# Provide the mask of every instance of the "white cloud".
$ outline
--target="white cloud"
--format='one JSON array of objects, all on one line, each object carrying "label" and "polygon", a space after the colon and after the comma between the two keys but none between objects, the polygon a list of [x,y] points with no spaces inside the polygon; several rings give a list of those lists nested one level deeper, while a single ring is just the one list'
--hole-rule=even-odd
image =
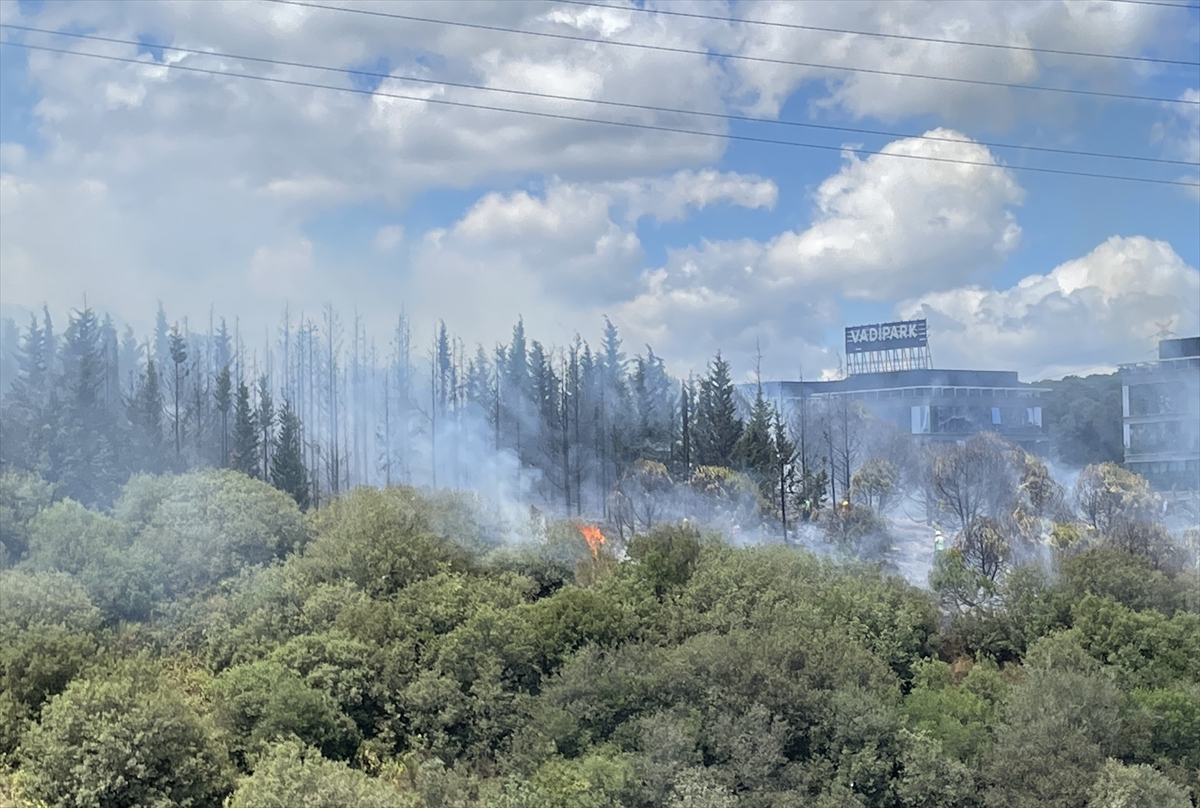
[{"label": "white cloud", "polygon": [[[976,144],[909,139],[893,142],[879,154],[861,160],[848,154],[843,169],[816,188],[816,216],[808,228],[783,233],[766,243],[746,239],[703,243],[669,251],[667,264],[645,273],[638,294],[619,309],[622,319],[664,351],[694,364],[703,362],[703,354],[717,344],[746,358],[759,340],[805,357],[809,367],[819,359],[833,365],[837,358],[816,350],[824,330],[841,321],[837,298],[893,299],[931,290],[951,288],[978,278],[1017,245],[1020,231],[1009,207],[1021,202],[1022,193],[1008,171],[995,166],[987,149]],[[985,165],[930,162],[888,155],[914,155],[965,160]],[[937,129],[937,136],[960,138],[959,133]]]},{"label": "white cloud", "polygon": [[1192,336],[1200,326],[1200,273],[1184,261],[1167,243],[1138,236],[1110,238],[1085,256],[1065,262],[1044,275],[1028,275],[1010,289],[994,290],[973,286],[920,296],[897,306],[897,315],[928,317],[935,360],[939,365],[1019,369],[1027,378],[1050,378],[1111,368],[1119,363],[1151,359],[1159,326]]},{"label": "white cloud", "polygon": [[403,239],[405,230],[403,226],[399,225],[387,225],[379,228],[373,241],[373,246],[377,252],[389,252],[393,250],[400,244]]},{"label": "white cloud", "polygon": [[[719,41],[748,55],[841,67],[864,66],[879,67],[893,75],[846,72],[842,70],[739,61],[731,68],[742,81],[748,108],[755,113],[773,117],[796,88],[807,82],[824,82],[829,90],[816,106],[837,106],[854,116],[896,120],[916,114],[935,114],[951,124],[1008,127],[1019,114],[1035,112],[1043,122],[1070,120],[1075,104],[1067,97],[977,84],[911,79],[893,73],[921,74],[1000,83],[1081,86],[1120,92],[1142,78],[1136,68],[1112,60],[1071,58],[1016,49],[996,49],[752,25],[731,26]],[[737,14],[762,21],[850,30],[876,31],[921,37],[1106,53],[1138,53],[1148,45],[1167,43],[1180,20],[1180,11],[1153,5],[1095,2],[966,3],[912,2],[797,3],[780,0],[738,6]],[[1187,43],[1174,43],[1186,53]]]},{"label": "white cloud", "polygon": [[756,176],[707,169],[702,171],[682,170],[669,177],[627,180],[603,184],[602,189],[624,204],[626,220],[633,222],[644,216],[651,216],[660,222],[683,220],[689,211],[723,203],[753,209],[772,209],[778,199],[778,188],[773,181]]},{"label": "white cloud", "polygon": [[255,250],[250,261],[249,279],[262,296],[279,301],[285,301],[304,285],[311,284],[314,275],[312,242],[302,237],[292,243],[276,247],[262,246]]},{"label": "white cloud", "polygon": [[[1182,104],[1166,104],[1165,117],[1151,128],[1151,141],[1161,144],[1164,155],[1171,159],[1183,160],[1200,167],[1200,88],[1188,88],[1178,97]],[[1200,183],[1200,176],[1196,167],[1189,167],[1178,179],[1191,183]],[[1193,198],[1200,198],[1200,186],[1182,189]]]},{"label": "white cloud", "polygon": [[[978,275],[982,269],[997,265],[1019,243],[1020,231],[1010,207],[1021,203],[1024,194],[1008,171],[999,167],[987,149],[974,143],[908,139],[895,141],[863,161],[851,156],[841,171],[823,182],[816,191],[817,219],[803,232],[782,234],[771,246],[768,261],[780,285],[828,285],[853,298],[890,299],[919,290],[946,288]],[[937,129],[926,134],[943,138],[966,138],[953,130]],[[930,163],[913,157],[963,161]]]}]

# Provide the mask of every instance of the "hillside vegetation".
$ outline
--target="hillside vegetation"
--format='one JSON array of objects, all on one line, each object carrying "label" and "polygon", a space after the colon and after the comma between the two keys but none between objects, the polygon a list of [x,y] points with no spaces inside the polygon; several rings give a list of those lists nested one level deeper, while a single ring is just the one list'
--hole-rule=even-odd
[{"label": "hillside vegetation", "polygon": [[1061,524],[1054,549],[988,576],[986,523],[978,522],[939,557],[931,593],[866,564],[838,563],[786,546],[735,547],[684,524],[663,523],[620,542],[615,532],[589,547],[576,523],[530,515],[515,525],[470,495],[359,488],[308,514],[273,487],[230,470],[133,477],[105,514],[51,496],[36,477],[0,476],[5,541],[23,552],[0,577],[0,804],[82,806],[511,808],[678,807],[711,808],[1006,806],[1185,808],[1200,790],[1200,585],[1180,542],[1113,505],[1093,508],[1094,525]]}]

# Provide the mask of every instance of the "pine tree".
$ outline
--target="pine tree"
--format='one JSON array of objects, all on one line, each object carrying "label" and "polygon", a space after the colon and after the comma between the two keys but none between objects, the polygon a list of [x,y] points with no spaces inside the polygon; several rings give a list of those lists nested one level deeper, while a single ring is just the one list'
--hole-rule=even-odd
[{"label": "pine tree", "polygon": [[310,503],[309,476],[304,461],[301,437],[301,424],[289,401],[285,398],[279,413],[279,429],[274,441],[274,453],[270,470],[270,479],[274,486],[292,496],[302,510],[308,510]]},{"label": "pine tree", "polygon": [[714,359],[709,365],[709,375],[701,381],[695,428],[695,440],[698,465],[732,467],[736,458],[736,449],[743,426],[737,415],[730,366],[718,350]]},{"label": "pine tree", "polygon": [[93,507],[108,505],[124,479],[117,452],[122,443],[116,429],[116,420],[104,402],[105,365],[102,351],[100,325],[93,311],[86,308],[73,314],[68,324],[63,354],[65,404],[61,429],[55,434],[50,450],[50,480],[59,482],[67,495],[83,504]]},{"label": "pine tree", "polygon": [[478,345],[475,357],[468,363],[465,383],[467,400],[477,408],[478,412],[486,415],[491,423],[495,403],[494,398],[495,387],[490,373],[490,362],[482,346]]},{"label": "pine tree", "polygon": [[666,371],[664,362],[648,345],[646,357],[635,357],[633,378],[634,404],[637,415],[637,429],[632,441],[642,458],[663,462],[669,461],[673,436],[674,408],[671,392],[672,383]]},{"label": "pine tree", "polygon": [[273,430],[275,423],[275,414],[269,381],[264,373],[258,380],[258,405],[255,421],[260,433],[259,440],[261,479],[265,480],[270,478],[271,451],[274,443]]},{"label": "pine tree", "polygon": [[238,382],[234,416],[233,442],[230,460],[230,467],[251,477],[258,478],[260,469],[259,444],[259,436],[256,420],[256,414],[251,407],[248,387],[243,382]]},{"label": "pine tree", "polygon": [[232,360],[231,339],[227,327],[226,321],[223,316],[220,322],[220,326],[214,338],[214,364],[218,367],[224,367],[230,365]]},{"label": "pine tree", "polygon": [[694,448],[693,444],[695,409],[694,401],[695,397],[693,381],[690,377],[687,381],[680,383],[680,464],[676,477],[680,479],[687,480],[691,478],[694,456]]},{"label": "pine tree", "polygon": [[153,356],[160,369],[165,369],[170,361],[170,330],[163,304],[159,301],[156,315]]},{"label": "pine tree", "polygon": [[171,391],[173,399],[173,430],[175,446],[176,465],[181,467],[182,461],[181,453],[183,433],[183,415],[181,411],[181,405],[185,391],[183,385],[189,371],[184,367],[188,355],[186,343],[177,325],[170,330],[168,352],[173,368]]},{"label": "pine tree", "polygon": [[219,467],[225,467],[229,461],[229,442],[228,417],[232,404],[231,394],[232,382],[229,363],[225,362],[216,376],[214,393],[215,405],[220,415],[220,435],[219,444],[220,456]]},{"label": "pine tree", "polygon": [[779,409],[773,409],[773,417],[771,425],[773,441],[773,457],[775,465],[774,484],[774,502],[778,506],[785,542],[788,535],[788,504],[795,492],[795,464],[797,449],[795,442],[791,440]]},{"label": "pine tree", "polygon": [[165,469],[163,445],[164,437],[162,419],[164,403],[156,364],[153,358],[149,357],[133,394],[127,404],[127,416],[132,428],[132,444],[136,469],[153,473],[160,473]]},{"label": "pine tree", "polygon": [[769,502],[773,497],[776,466],[771,428],[774,414],[772,406],[768,403],[763,395],[761,384],[759,384],[749,418],[738,440],[736,454],[738,466],[758,484],[764,496]]},{"label": "pine tree", "polygon": [[134,395],[137,389],[140,375],[139,370],[141,349],[134,332],[132,326],[127,325],[121,338],[118,362],[123,389],[127,395]]},{"label": "pine tree", "polygon": [[523,395],[527,392],[529,375],[527,342],[522,317],[513,330],[513,340],[507,355],[506,370],[509,390],[518,394]]},{"label": "pine tree", "polygon": [[115,324],[110,315],[106,314],[100,328],[100,339],[103,374],[102,392],[106,408],[112,411],[119,409],[122,399],[119,360],[119,341]]},{"label": "pine tree", "polygon": [[457,380],[452,355],[452,350],[445,322],[441,321],[436,339],[435,352],[435,358],[437,378],[437,405],[441,414],[446,413],[457,386]]},{"label": "pine tree", "polygon": [[0,420],[0,460],[4,465],[24,468],[47,476],[49,469],[49,452],[51,440],[56,431],[56,403],[51,369],[53,364],[53,341],[48,312],[43,326],[32,314],[28,331],[16,350],[17,374],[3,401],[3,416]]}]

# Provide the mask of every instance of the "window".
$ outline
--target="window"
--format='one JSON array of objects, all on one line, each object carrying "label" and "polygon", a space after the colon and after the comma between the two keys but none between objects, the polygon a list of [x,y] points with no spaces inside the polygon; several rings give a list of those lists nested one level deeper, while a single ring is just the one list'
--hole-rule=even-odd
[{"label": "window", "polygon": [[926,405],[911,406],[911,430],[912,434],[930,434],[931,430],[930,406]]}]

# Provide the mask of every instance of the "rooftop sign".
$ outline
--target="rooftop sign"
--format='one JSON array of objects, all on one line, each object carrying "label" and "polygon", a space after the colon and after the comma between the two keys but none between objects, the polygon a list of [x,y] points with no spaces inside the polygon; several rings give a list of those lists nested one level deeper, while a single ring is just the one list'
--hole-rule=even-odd
[{"label": "rooftop sign", "polygon": [[927,320],[901,321],[845,328],[845,350],[847,355],[907,348],[927,348]]}]

